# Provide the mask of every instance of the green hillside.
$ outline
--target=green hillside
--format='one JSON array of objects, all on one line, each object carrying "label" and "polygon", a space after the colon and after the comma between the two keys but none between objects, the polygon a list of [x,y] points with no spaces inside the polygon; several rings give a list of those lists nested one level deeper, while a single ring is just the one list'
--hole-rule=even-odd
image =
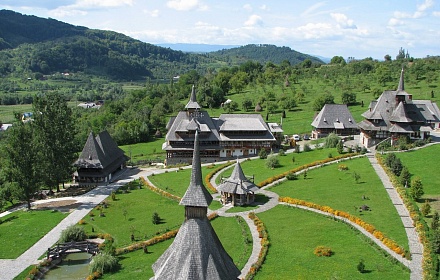
[{"label": "green hillside", "polygon": [[256,61],[264,64],[269,61],[276,64],[280,64],[284,61],[288,61],[292,65],[303,63],[305,60],[309,60],[313,63],[318,64],[324,64],[324,62],[318,58],[295,51],[288,47],[279,47],[274,45],[264,44],[251,44],[235,48],[227,49],[209,53],[210,57],[230,62],[234,64],[240,64],[250,60]]}]

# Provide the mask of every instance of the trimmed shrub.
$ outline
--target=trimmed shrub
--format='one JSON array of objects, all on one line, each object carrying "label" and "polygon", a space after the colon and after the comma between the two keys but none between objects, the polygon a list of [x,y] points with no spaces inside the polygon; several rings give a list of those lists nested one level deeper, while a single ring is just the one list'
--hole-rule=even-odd
[{"label": "trimmed shrub", "polygon": [[308,152],[312,150],[309,144],[304,144],[303,146],[303,150],[304,152]]},{"label": "trimmed shrub", "polygon": [[333,253],[332,250],[328,247],[323,246],[319,246],[314,249],[314,254],[319,257],[324,256],[329,257],[334,254]]},{"label": "trimmed shrub", "polygon": [[259,158],[262,159],[266,159],[267,157],[267,153],[265,149],[263,148],[262,148],[259,153]]},{"label": "trimmed shrub", "polygon": [[267,158],[265,164],[267,168],[275,168],[279,166],[279,160],[277,155],[271,153]]},{"label": "trimmed shrub", "polygon": [[85,232],[84,227],[81,227],[76,225],[72,225],[62,231],[61,235],[60,242],[63,243],[74,241],[84,241],[87,237],[86,233]]},{"label": "trimmed shrub", "polygon": [[340,140],[340,139],[335,133],[331,133],[325,138],[324,147],[327,148],[335,148]]},{"label": "trimmed shrub", "polygon": [[360,260],[357,266],[357,270],[361,273],[364,273],[365,271],[365,267],[364,260]]},{"label": "trimmed shrub", "polygon": [[294,172],[290,172],[286,175],[286,179],[289,180],[296,180],[298,179],[298,175]]}]

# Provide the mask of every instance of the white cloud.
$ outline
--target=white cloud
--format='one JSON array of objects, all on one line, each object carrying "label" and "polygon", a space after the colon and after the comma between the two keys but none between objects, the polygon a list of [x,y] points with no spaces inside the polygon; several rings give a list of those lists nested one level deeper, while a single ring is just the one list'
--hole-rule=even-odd
[{"label": "white cloud", "polygon": [[434,11],[433,14],[434,16],[439,17],[440,17],[440,11]]},{"label": "white cloud", "polygon": [[114,8],[124,6],[133,6],[133,0],[77,0],[74,4],[70,5],[60,6],[55,9],[49,11],[48,14],[53,17],[66,17],[82,15],[81,16],[87,15],[87,10],[98,8]]},{"label": "white cloud", "polygon": [[390,18],[390,21],[389,19],[388,25],[392,26],[403,25],[404,23],[403,21],[397,18]]},{"label": "white cloud", "polygon": [[426,11],[434,5],[434,1],[432,0],[424,0],[426,1],[419,5],[417,5],[417,10],[413,12],[415,13],[412,13],[397,11],[394,12],[394,17],[398,19],[403,18],[411,18],[415,19],[420,18],[426,15]]},{"label": "white cloud", "polygon": [[174,9],[180,11],[187,11],[196,9],[201,10],[207,10],[208,8],[207,6],[197,0],[172,0],[167,2],[167,6],[172,9]]},{"label": "white cloud", "polygon": [[345,29],[355,29],[358,27],[355,25],[353,20],[348,18],[345,14],[339,13],[330,13],[331,17],[337,22],[339,27]]},{"label": "white cloud", "polygon": [[152,17],[158,17],[159,15],[159,11],[158,9],[152,10],[145,10],[147,9],[143,10],[144,13]]},{"label": "white cloud", "polygon": [[264,4],[259,7],[260,10],[269,11],[270,10],[268,6]]},{"label": "white cloud", "polygon": [[249,4],[245,4],[244,6],[243,4],[243,9],[245,9],[247,11],[252,11],[253,9],[251,5]]},{"label": "white cloud", "polygon": [[327,3],[324,2],[319,2],[314,4],[308,8],[302,13],[301,14],[302,18],[303,17],[311,16],[313,12],[314,12]]},{"label": "white cloud", "polygon": [[261,26],[263,25],[263,21],[261,17],[257,15],[254,14],[249,17],[247,21],[244,22],[244,25],[249,27],[256,26]]}]

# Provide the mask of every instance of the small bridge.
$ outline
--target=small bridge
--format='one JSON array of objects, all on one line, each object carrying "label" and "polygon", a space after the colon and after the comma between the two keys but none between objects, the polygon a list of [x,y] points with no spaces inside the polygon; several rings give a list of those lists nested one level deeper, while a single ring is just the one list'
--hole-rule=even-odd
[{"label": "small bridge", "polygon": [[98,253],[99,249],[97,244],[89,241],[83,241],[77,242],[73,241],[71,242],[60,244],[58,244],[52,248],[48,248],[47,253],[47,259],[52,258],[58,258],[61,256],[73,253],[78,253],[85,252],[94,255]]}]

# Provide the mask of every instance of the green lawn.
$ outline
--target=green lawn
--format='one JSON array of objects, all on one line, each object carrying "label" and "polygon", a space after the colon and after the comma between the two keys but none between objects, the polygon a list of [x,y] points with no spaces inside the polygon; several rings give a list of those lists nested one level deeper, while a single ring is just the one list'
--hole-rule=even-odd
[{"label": "green lawn", "polygon": [[139,161],[152,160],[158,160],[162,163],[165,158],[166,154],[162,149],[162,145],[166,139],[163,138],[155,138],[152,142],[140,143],[129,145],[119,146],[124,151],[127,156],[131,157],[131,162],[135,164]]},{"label": "green lawn", "polygon": [[2,247],[0,251],[0,259],[14,259],[18,257],[45,235],[62,220],[66,217],[67,214],[56,211],[53,212],[48,210],[34,210],[32,211],[18,211],[1,218],[2,222],[0,225],[0,240],[2,240]]},{"label": "green lawn", "polygon": [[[394,240],[401,246],[408,250],[408,242],[403,225],[380,180],[366,157],[356,159],[348,160],[308,171],[306,180],[303,176],[298,176],[298,180],[285,181],[281,184],[270,189],[280,195],[300,199],[322,205],[327,205],[334,209],[344,211],[356,216],[373,225],[388,237]],[[372,211],[363,211],[361,212],[357,209],[362,205],[368,205]],[[348,171],[338,171],[339,164],[343,164],[348,167]],[[354,172],[360,175],[359,183],[356,183],[353,177]],[[369,198],[364,200],[363,197]]]},{"label": "green lawn", "polygon": [[[104,275],[103,279],[148,279],[153,276],[153,272],[151,266],[163,253],[171,244],[174,239],[172,239],[148,247],[149,254],[145,254],[143,250],[139,250],[119,256],[121,268],[118,272],[108,275]],[[235,218],[229,218],[219,217],[210,222],[212,225],[225,249],[232,258],[239,269],[243,267],[249,257],[252,250],[252,244],[245,245],[244,238],[242,234],[241,228]],[[246,225],[246,229],[249,233],[249,230]]]},{"label": "green lawn", "polygon": [[[132,230],[134,230],[135,239],[144,240],[146,236],[150,237],[158,232],[168,231],[166,229],[173,229],[181,225],[184,218],[184,208],[174,201],[161,196],[145,188],[133,190],[129,193],[117,193],[115,202],[108,197],[109,207],[103,210],[105,217],[99,217],[100,211],[95,209],[91,211],[95,216],[90,218],[90,214],[85,217],[86,224],[84,225],[87,232],[90,234],[93,226],[95,233],[110,233],[114,238],[116,247],[121,247],[132,243],[130,238]],[[153,225],[152,220],[153,212],[157,212],[162,220],[161,224]]]},{"label": "green lawn", "polygon": [[440,176],[438,170],[438,157],[434,155],[440,155],[440,145],[434,145],[417,150],[400,153],[396,153],[396,156],[401,159],[402,165],[407,166],[410,172],[413,176],[411,177],[419,176],[422,181],[424,191],[426,196],[440,196]]},{"label": "green lawn", "polygon": [[[283,206],[279,206],[258,215],[268,229],[270,245],[267,257],[261,269],[256,275],[255,279],[376,279],[409,279],[409,272],[400,266],[395,264],[386,257],[377,248],[372,246],[364,237],[345,224],[324,217],[318,214],[294,208]],[[317,246],[329,246],[334,253],[331,257],[318,257],[313,253]],[[362,258],[365,262],[367,272],[362,274],[357,271],[357,265]]]},{"label": "green lawn", "polygon": [[[266,159],[259,159],[247,160],[241,163],[240,163],[244,173],[248,177],[255,176],[254,182],[257,184],[273,176],[298,167],[303,165],[314,161],[326,159],[330,153],[334,156],[337,156],[338,154],[335,149],[318,149],[307,152],[295,153],[290,153],[283,156],[278,156],[280,166],[276,168],[272,169],[266,167],[265,165]],[[216,181],[219,185],[221,177],[229,177],[233,171],[233,167],[227,170],[226,170],[219,175]],[[295,158],[295,162],[291,161],[293,156]]]},{"label": "green lawn", "polygon": [[[152,176],[147,177],[153,184],[155,186],[172,194],[182,197],[185,193],[190,183],[191,174],[192,170],[191,168],[186,168],[188,169],[183,169],[175,171],[171,171],[159,174]],[[204,182],[204,177],[213,169],[206,166],[202,166],[202,179]]]}]

